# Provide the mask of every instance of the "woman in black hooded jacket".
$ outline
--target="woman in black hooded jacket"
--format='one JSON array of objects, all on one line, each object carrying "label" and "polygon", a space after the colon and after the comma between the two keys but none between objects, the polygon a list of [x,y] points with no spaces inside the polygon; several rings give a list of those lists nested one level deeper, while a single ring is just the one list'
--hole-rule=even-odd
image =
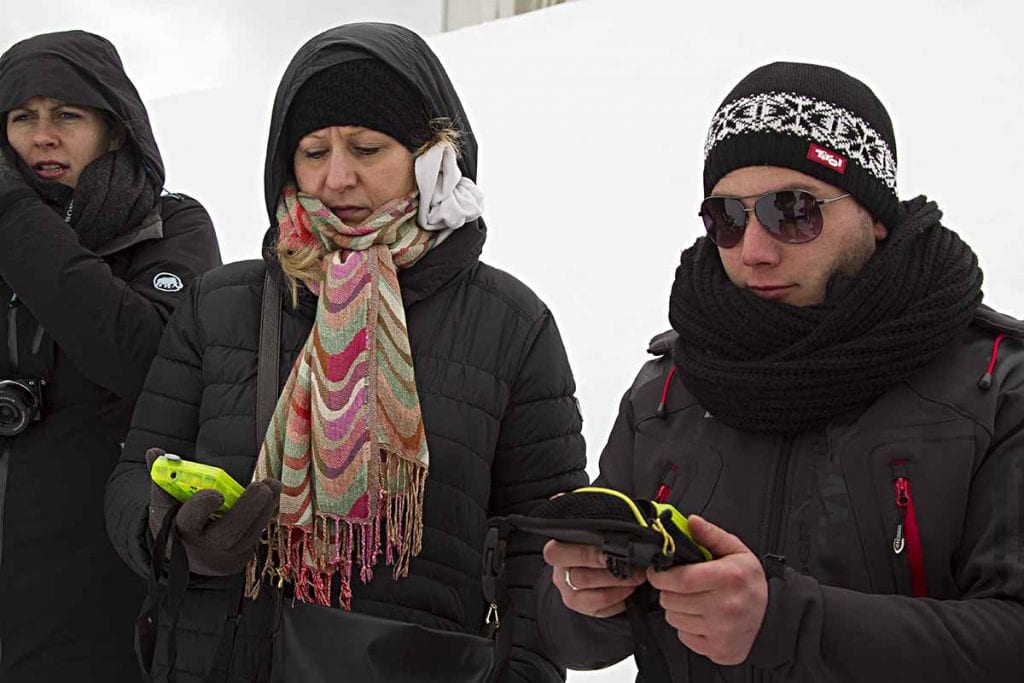
[{"label": "woman in black hooded jacket", "polygon": [[0,295],[7,304],[0,320],[0,546],[0,679],[6,683],[49,681],[118,681],[138,679],[131,648],[133,623],[145,586],[120,563],[105,533],[102,510],[104,484],[117,461],[134,405],[165,325],[191,278],[220,264],[217,241],[208,214],[195,200],[179,195],[160,196],[165,173],[145,110],[111,43],[81,30],[35,36],[13,45],[0,59]]},{"label": "woman in black hooded jacket", "polygon": [[[200,277],[170,324],[138,405],[124,452],[108,486],[107,525],[121,555],[142,575],[151,569],[151,539],[170,505],[149,483],[146,451],[155,447],[226,470],[249,487],[235,507],[218,520],[207,517],[222,501],[216,492],[199,492],[173,518],[193,573],[179,610],[162,609],[152,671],[157,681],[264,680],[268,675],[275,589],[264,582],[256,600],[240,599],[244,569],[268,520],[274,550],[267,565],[249,564],[255,578],[261,570],[285,582],[285,604],[323,604],[304,614],[373,617],[454,634],[478,634],[489,615],[480,577],[488,516],[525,511],[554,494],[586,483],[584,449],[571,372],[553,317],[525,285],[478,260],[486,234],[476,185],[476,141],[448,76],[422,39],[400,26],[356,23],[327,31],[303,46],[288,68],[275,100],[266,164],[266,204],[271,223],[263,261],[235,263]],[[401,635],[369,638],[362,644],[328,626],[309,645],[330,648],[318,664],[354,680],[419,680],[454,662],[442,651],[424,651]],[[513,539],[504,574],[513,608],[499,616],[514,639],[501,681],[555,681],[565,674],[542,654],[534,621],[534,584],[542,564],[539,541]],[[278,385],[285,386],[268,432],[259,428],[256,415],[261,303],[266,293],[282,303]],[[281,484],[285,484],[278,515],[272,515]]]}]

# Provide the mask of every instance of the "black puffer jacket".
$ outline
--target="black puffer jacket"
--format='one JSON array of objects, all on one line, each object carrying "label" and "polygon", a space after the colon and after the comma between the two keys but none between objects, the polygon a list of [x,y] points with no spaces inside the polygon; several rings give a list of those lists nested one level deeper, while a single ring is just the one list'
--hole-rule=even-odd
[{"label": "black puffer jacket", "polygon": [[[352,607],[356,611],[446,630],[478,633],[486,613],[481,587],[481,552],[488,515],[525,511],[555,493],[586,483],[584,448],[570,367],[552,315],[530,290],[510,276],[477,261],[486,235],[482,220],[458,229],[449,239],[399,276],[431,460],[425,498],[423,552],[412,560],[409,577],[395,582],[388,571],[378,571],[368,586],[354,579]],[[150,566],[147,536],[148,477],[143,457],[146,449],[157,445],[182,456],[222,467],[240,481],[250,480],[258,449],[254,418],[261,301],[266,264],[258,261],[232,264],[201,277],[170,325],[145,386],[122,459],[108,485],[108,527],[122,556],[141,574]],[[271,219],[292,155],[279,147],[278,136],[290,99],[305,79],[356,49],[372,54],[409,79],[437,114],[460,122],[467,134],[461,168],[468,177],[475,177],[476,145],[462,109],[443,70],[424,44],[409,50],[399,27],[365,24],[330,31],[302,50],[286,75],[275,107],[267,166],[267,208]],[[178,622],[176,681],[258,680],[259,659],[265,658],[269,634],[258,612],[264,604],[245,601],[229,676],[222,642],[232,637],[225,625],[240,578],[194,579]],[[513,548],[507,576],[517,614],[511,660],[503,681],[559,681],[564,675],[541,654],[533,614],[533,585],[542,565],[539,542],[522,541]],[[296,310],[286,304],[283,317],[280,377],[282,385],[312,326],[316,301],[306,292]],[[337,670],[344,671],[346,658],[362,659],[366,652],[346,652],[339,643]],[[157,679],[163,681],[169,667],[158,646]]]},{"label": "black puffer jacket", "polygon": [[[137,228],[90,252],[54,210],[32,193],[0,208],[0,292],[6,308],[0,322],[0,378],[45,378],[43,419],[15,437],[0,437],[0,679],[5,683],[51,681],[119,681],[139,679],[132,651],[132,628],[145,585],[118,560],[105,533],[102,506],[104,485],[118,459],[136,399],[166,323],[182,296],[181,285],[220,263],[218,246],[207,212],[194,200],[180,196],[164,196]],[[115,50],[105,40],[79,31],[37,38],[14,47],[0,59],[0,113],[22,103],[7,101],[24,88],[46,87],[54,95],[88,85],[126,128],[156,184],[163,184],[163,167],[140,99],[121,69]],[[40,55],[72,65],[82,77],[74,83],[57,83]]]}]

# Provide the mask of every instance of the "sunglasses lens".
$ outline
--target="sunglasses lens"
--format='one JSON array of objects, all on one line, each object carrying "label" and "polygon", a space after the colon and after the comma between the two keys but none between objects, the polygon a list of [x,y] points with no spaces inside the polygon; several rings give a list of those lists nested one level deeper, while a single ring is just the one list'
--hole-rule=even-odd
[{"label": "sunglasses lens", "polygon": [[814,196],[807,192],[796,190],[786,190],[769,193],[759,198],[755,205],[755,213],[762,226],[780,241],[788,243],[801,243],[811,241],[821,234],[823,222],[821,210]]},{"label": "sunglasses lens", "polygon": [[746,216],[742,202],[733,198],[711,197],[705,199],[701,205],[701,213],[708,236],[718,247],[729,248],[734,246],[741,240],[746,223]]}]

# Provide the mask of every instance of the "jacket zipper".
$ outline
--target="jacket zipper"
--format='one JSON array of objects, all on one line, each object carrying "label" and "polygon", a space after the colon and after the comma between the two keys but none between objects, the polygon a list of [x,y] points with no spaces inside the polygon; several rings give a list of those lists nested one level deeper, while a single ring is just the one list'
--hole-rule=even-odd
[{"label": "jacket zipper", "polygon": [[678,466],[673,464],[669,464],[660,478],[654,499],[658,503],[663,503],[667,502],[678,478]]},{"label": "jacket zipper", "polygon": [[[784,437],[778,466],[774,474],[767,515],[770,520],[769,532],[762,553],[782,554],[779,546],[784,515],[781,506],[785,493],[789,467],[795,438],[791,436]],[[758,683],[768,680],[768,673],[761,670],[753,670],[753,680]]]},{"label": "jacket zipper", "polygon": [[926,576],[923,549],[906,461],[898,460],[891,463],[893,474],[896,503],[899,512],[899,516],[892,546],[894,554],[898,556],[906,551],[910,573],[912,594],[916,597],[927,597]]},{"label": "jacket zipper", "polygon": [[771,520],[769,532],[764,552],[781,554],[778,547],[780,540],[783,521],[783,510],[779,509],[784,497],[788,475],[789,465],[791,459],[794,441],[794,437],[785,437],[778,467],[775,473],[768,511],[769,519]]}]

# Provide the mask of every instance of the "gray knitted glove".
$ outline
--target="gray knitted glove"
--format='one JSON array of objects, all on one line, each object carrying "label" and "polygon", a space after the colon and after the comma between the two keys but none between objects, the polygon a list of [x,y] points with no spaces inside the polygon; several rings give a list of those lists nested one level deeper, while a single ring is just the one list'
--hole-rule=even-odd
[{"label": "gray knitted glove", "polygon": [[217,519],[210,516],[222,506],[223,498],[219,492],[212,490],[201,490],[180,507],[176,519],[176,525],[180,540],[184,543],[191,572],[207,576],[225,576],[241,573],[254,552],[265,528],[277,509],[278,501],[283,485],[278,481],[270,478],[249,485],[232,508]]},{"label": "gray knitted glove", "polygon": [[[251,483],[232,508],[219,518],[210,517],[223,504],[223,498],[219,492],[212,490],[200,490],[181,506],[175,518],[178,539],[184,544],[191,573],[207,576],[225,576],[241,573],[254,552],[264,529],[276,511],[282,484],[276,479],[268,479]],[[167,512],[177,505],[177,501],[154,482],[151,489],[149,528],[154,539]],[[147,451],[146,460],[151,470],[154,461],[165,452],[161,449],[155,448]]]}]

